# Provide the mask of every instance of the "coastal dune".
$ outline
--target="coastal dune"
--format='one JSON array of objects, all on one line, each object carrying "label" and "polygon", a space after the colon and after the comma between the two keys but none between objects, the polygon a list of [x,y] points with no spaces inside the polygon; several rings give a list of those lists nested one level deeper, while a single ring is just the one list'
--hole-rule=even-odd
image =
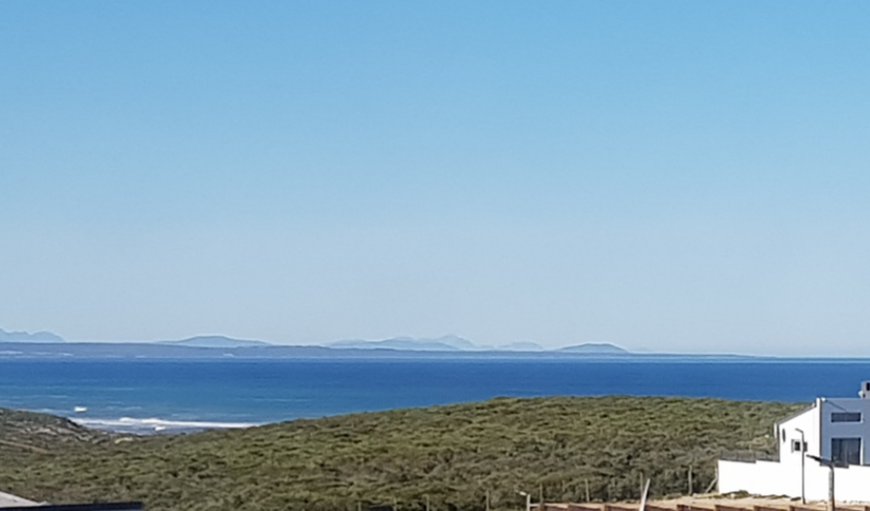
[{"label": "coastal dune", "polygon": [[4,411],[0,415],[1,457],[15,455],[16,464],[0,464],[0,488],[29,499],[56,502],[123,500],[144,501],[150,510],[322,509],[331,510],[394,504],[404,509],[419,508],[428,500],[435,509],[483,509],[488,494],[492,509],[517,509],[516,489],[524,489],[553,502],[583,501],[587,487],[593,500],[617,500],[637,498],[640,478],[652,478],[651,495],[657,497],[685,493],[687,468],[693,466],[696,488],[706,487],[714,477],[714,460],[724,452],[773,452],[774,442],[769,433],[772,422],[796,409],[795,405],[768,403],[666,398],[568,398],[496,399],[487,402],[296,421],[237,430],[208,431],[196,434],[139,437],[91,431],[67,420],[43,415]]}]

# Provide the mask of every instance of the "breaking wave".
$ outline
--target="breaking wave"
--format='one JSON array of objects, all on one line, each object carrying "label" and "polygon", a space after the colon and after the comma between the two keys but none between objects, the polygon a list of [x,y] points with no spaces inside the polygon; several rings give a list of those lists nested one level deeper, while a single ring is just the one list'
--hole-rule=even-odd
[{"label": "breaking wave", "polygon": [[199,431],[210,429],[232,429],[253,427],[261,424],[256,423],[234,422],[196,421],[171,420],[156,418],[139,418],[123,417],[116,419],[82,418],[76,417],[71,419],[76,423],[85,427],[108,431],[141,434],[173,433]]}]

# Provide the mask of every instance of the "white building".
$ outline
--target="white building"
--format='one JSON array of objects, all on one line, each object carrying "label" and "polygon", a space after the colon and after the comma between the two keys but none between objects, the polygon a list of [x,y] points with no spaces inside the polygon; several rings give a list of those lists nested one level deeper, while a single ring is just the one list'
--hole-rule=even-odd
[{"label": "white building", "polygon": [[801,498],[803,489],[807,500],[827,500],[828,493],[829,468],[811,457],[832,461],[841,466],[835,469],[836,500],[850,502],[870,502],[870,382],[864,382],[857,398],[820,398],[809,408],[776,424],[775,429],[780,461],[743,462],[720,460],[718,464],[718,481],[720,494],[743,491],[759,495],[784,495]]},{"label": "white building", "polygon": [[38,506],[39,504],[35,502],[27,500],[17,496],[2,492],[0,492],[0,508],[12,508]]}]

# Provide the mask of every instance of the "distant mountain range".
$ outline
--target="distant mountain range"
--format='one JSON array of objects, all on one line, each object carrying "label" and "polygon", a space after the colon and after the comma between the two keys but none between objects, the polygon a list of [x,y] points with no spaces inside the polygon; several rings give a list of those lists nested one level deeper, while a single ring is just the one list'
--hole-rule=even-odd
[{"label": "distant mountain range", "polygon": [[381,340],[346,340],[338,341],[328,344],[328,347],[344,349],[386,349],[416,351],[467,351],[480,349],[475,344],[468,340],[454,335],[448,335],[431,339],[423,338],[399,337]]},{"label": "distant mountain range", "polygon": [[[627,350],[609,343],[589,343],[564,347],[554,350],[547,350],[537,343],[531,342],[519,342],[497,346],[479,345],[465,338],[453,334],[434,338],[397,337],[379,340],[369,340],[357,339],[336,341],[321,347],[338,350],[384,350],[424,352],[554,352],[599,355],[619,355],[630,354]],[[159,344],[199,348],[235,348],[280,346],[263,341],[236,339],[224,336],[211,335],[213,336],[198,336],[180,340],[158,341]]]},{"label": "distant mountain range", "polygon": [[467,339],[453,335],[447,335],[436,338],[423,338],[399,337],[381,340],[344,340],[331,343],[326,346],[331,348],[348,349],[385,349],[407,351],[478,352],[548,352],[571,353],[597,355],[622,355],[631,353],[618,346],[607,343],[589,343],[564,347],[554,350],[548,350],[535,342],[519,342],[497,346],[478,345]]},{"label": "distant mountain range", "polygon": [[559,352],[572,353],[580,353],[601,355],[605,354],[612,355],[625,355],[631,353],[625,349],[609,343],[586,343],[584,344],[569,346],[558,349]]},{"label": "distant mountain range", "polygon": [[262,346],[270,346],[271,344],[263,341],[255,340],[246,340],[230,338],[225,336],[218,336],[197,336],[181,340],[163,341],[159,341],[160,344],[202,348],[232,348]]},{"label": "distant mountain range", "polygon": [[47,343],[62,343],[66,341],[63,338],[51,332],[41,331],[30,333],[23,331],[6,331],[0,328],[0,342],[24,342]]},{"label": "distant mountain range", "polygon": [[633,355],[629,351],[609,343],[587,343],[556,349],[547,349],[534,342],[518,342],[499,346],[479,345],[463,337],[452,335],[430,338],[399,337],[377,340],[342,340],[319,346],[293,346],[272,344],[264,341],[239,339],[218,335],[204,335],[184,339],[147,342],[69,342],[50,332],[10,332],[0,329],[0,357],[31,356],[80,356],[165,357],[278,357],[315,357],[322,358],[345,357],[365,358],[378,357],[479,357],[572,356],[615,357]]}]

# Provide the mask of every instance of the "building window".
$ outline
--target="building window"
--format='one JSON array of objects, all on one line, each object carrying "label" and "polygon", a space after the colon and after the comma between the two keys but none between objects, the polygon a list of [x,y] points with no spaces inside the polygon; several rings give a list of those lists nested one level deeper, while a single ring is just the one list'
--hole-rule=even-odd
[{"label": "building window", "polygon": [[833,412],[831,415],[831,423],[853,423],[862,421],[862,414],[859,412]]},{"label": "building window", "polygon": [[792,452],[806,452],[807,450],[807,444],[805,441],[803,444],[803,449],[801,449],[801,441],[799,440],[792,440],[791,449]]},{"label": "building window", "polygon": [[853,465],[859,465],[861,462],[861,438],[833,438],[831,441],[831,458],[835,463]]}]

